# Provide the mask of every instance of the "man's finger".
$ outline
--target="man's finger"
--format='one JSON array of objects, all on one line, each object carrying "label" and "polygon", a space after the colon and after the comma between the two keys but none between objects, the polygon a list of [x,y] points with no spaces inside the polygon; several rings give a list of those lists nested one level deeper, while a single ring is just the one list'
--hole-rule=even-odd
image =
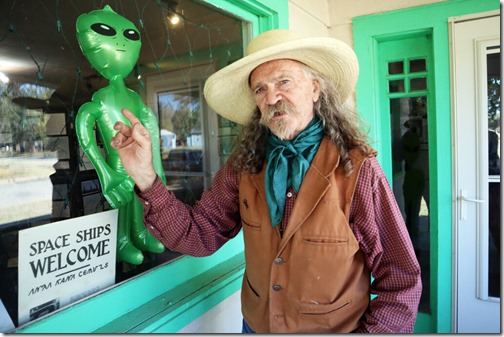
[{"label": "man's finger", "polygon": [[132,132],[131,127],[130,127],[125,124],[121,122],[116,122],[114,126],[113,125],[114,130],[116,130],[128,137],[131,136]]},{"label": "man's finger", "polygon": [[132,125],[132,138],[134,138],[137,143],[143,148],[150,149],[151,147],[150,134],[148,130],[139,122],[138,122]]},{"label": "man's finger", "polygon": [[119,132],[112,138],[111,143],[112,147],[116,149],[117,150],[121,148],[125,147],[133,142],[134,142],[134,140],[132,136],[128,137],[123,134],[120,132]]},{"label": "man's finger", "polygon": [[132,126],[136,124],[136,123],[140,123],[140,120],[129,110],[125,108],[124,108],[121,110],[124,116],[128,119]]}]

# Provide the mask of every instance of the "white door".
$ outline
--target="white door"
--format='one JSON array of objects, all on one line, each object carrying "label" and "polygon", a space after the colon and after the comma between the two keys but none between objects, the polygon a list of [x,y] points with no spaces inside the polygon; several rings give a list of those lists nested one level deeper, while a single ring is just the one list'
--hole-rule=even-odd
[{"label": "white door", "polygon": [[500,176],[500,21],[499,13],[491,13],[496,16],[482,18],[467,17],[454,19],[451,24],[453,41],[453,77],[454,99],[453,103],[455,171],[454,193],[455,245],[455,306],[454,311],[455,333],[500,333]]}]

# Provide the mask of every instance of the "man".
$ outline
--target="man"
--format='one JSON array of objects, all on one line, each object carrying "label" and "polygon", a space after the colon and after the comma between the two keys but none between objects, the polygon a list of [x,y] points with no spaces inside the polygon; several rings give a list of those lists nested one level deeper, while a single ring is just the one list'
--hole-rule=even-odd
[{"label": "man", "polygon": [[[163,185],[152,167],[149,134],[131,112],[123,110],[133,127],[118,122],[115,127],[118,132],[111,144],[119,153],[124,166],[136,184],[137,197],[144,203],[144,219],[149,230],[170,249],[194,256],[210,255],[243,229],[246,265],[241,294],[244,332],[330,333],[345,332],[412,332],[421,292],[420,269],[402,217],[385,176],[359,128],[352,97],[358,74],[358,63],[353,50],[339,40],[328,38],[300,38],[287,30],[272,30],[259,35],[250,43],[246,56],[212,75],[205,84],[205,96],[208,103],[217,113],[244,126],[238,146],[228,161],[217,173],[210,189],[204,192],[199,202],[192,207],[179,202]],[[370,302],[370,294],[378,295]]]}]

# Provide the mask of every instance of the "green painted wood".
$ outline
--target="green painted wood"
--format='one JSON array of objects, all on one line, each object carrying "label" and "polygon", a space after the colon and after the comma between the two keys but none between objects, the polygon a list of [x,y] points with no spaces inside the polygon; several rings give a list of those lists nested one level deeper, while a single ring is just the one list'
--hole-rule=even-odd
[{"label": "green painted wood", "polygon": [[[438,144],[432,143],[430,130],[434,125],[436,121],[436,114],[434,100],[435,85],[433,78],[432,33],[430,29],[424,31],[418,31],[399,36],[394,40],[386,39],[378,42],[378,56],[379,78],[382,79],[379,84],[380,105],[382,130],[386,130],[382,136],[383,142],[382,150],[383,154],[382,160],[384,169],[391,184],[396,177],[392,177],[392,151],[390,105],[390,98],[427,96],[429,141],[429,152],[438,147]],[[394,93],[392,94],[388,92],[388,78],[403,78],[406,80],[419,74],[423,74],[427,75],[427,90],[417,91],[411,92],[408,81],[405,81],[405,91],[402,93]],[[432,319],[430,314],[421,313],[422,319],[417,320],[415,328],[415,332],[432,332]],[[407,60],[420,58],[425,59],[427,71],[420,73],[409,74],[408,64]],[[404,74],[392,76],[388,75],[388,63],[398,61],[404,61]],[[430,214],[431,221],[430,226],[431,237],[440,224],[431,220],[436,218],[431,201]],[[438,256],[431,251],[438,251],[431,243],[430,266],[435,265],[438,258]],[[432,306],[437,296],[436,292],[430,291],[429,303]],[[431,285],[436,283],[437,274],[431,272],[429,282]],[[438,189],[430,187],[430,199],[432,200]],[[429,160],[430,171],[432,168],[432,164]]]},{"label": "green painted wood", "polygon": [[[231,258],[190,279],[184,283],[172,288],[115,320],[98,329],[93,333],[139,333],[162,332],[176,332],[192,321],[195,310],[201,315],[222,300],[221,292],[228,296],[240,289],[244,268],[244,259],[241,253]],[[187,316],[187,308],[191,308],[192,314]],[[185,313],[186,319],[180,319]]]},{"label": "green painted wood", "polygon": [[452,176],[450,78],[450,58],[448,20],[452,17],[495,10],[499,10],[501,4],[496,0],[450,0],[444,2],[353,18],[354,47],[361,67],[360,76],[357,85],[357,106],[365,121],[370,127],[369,134],[379,152],[378,158],[386,170],[387,177],[391,178],[390,148],[385,135],[391,133],[383,118],[383,109],[379,86],[380,80],[379,69],[377,65],[379,56],[378,47],[381,42],[395,40],[407,33],[412,35],[416,32],[428,31],[432,32],[432,42],[435,91],[431,95],[434,100],[432,108],[436,111],[434,119],[429,125],[430,141],[434,146],[430,152],[431,182],[431,191],[437,191],[431,197],[431,223],[437,225],[431,229],[431,253],[438,258],[431,260],[431,291],[433,295],[431,299],[432,314],[419,314],[414,332],[433,332],[444,333],[452,331],[453,288],[452,263],[452,198]]},{"label": "green painted wood", "polygon": [[[389,94],[387,78],[402,77],[405,75],[388,76],[388,62],[403,61],[409,58],[425,58],[429,61],[428,69],[433,69],[431,52],[432,44],[431,31],[417,31],[406,34],[396,36],[397,40],[383,39],[378,39],[378,60],[377,64],[378,70],[378,76],[381,80],[377,84],[379,99],[379,103],[380,119],[376,121],[380,124],[380,128],[383,132],[380,134],[377,149],[381,155],[381,163],[389,181],[392,185],[392,144],[390,126],[390,98],[411,97],[410,92]],[[429,112],[429,117],[435,116],[434,106],[431,106],[430,102],[433,97],[430,96],[430,91],[415,91],[415,96],[428,96]],[[428,88],[435,88],[433,82]],[[428,78],[433,77],[430,73]],[[406,81],[407,86],[409,86],[408,82]]]},{"label": "green painted wood", "polygon": [[253,37],[264,31],[276,28],[288,28],[288,0],[203,0],[212,5],[230,13],[234,16],[237,16],[244,20],[249,22]]}]

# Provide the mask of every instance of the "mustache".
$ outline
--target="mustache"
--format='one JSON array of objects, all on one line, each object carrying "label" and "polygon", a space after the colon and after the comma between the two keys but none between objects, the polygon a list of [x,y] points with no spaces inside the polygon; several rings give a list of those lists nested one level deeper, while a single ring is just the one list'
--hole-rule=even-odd
[{"label": "mustache", "polygon": [[276,104],[268,106],[263,116],[264,119],[268,120],[272,118],[276,115],[283,114],[289,114],[293,113],[294,109],[293,105],[283,100],[279,100]]}]

